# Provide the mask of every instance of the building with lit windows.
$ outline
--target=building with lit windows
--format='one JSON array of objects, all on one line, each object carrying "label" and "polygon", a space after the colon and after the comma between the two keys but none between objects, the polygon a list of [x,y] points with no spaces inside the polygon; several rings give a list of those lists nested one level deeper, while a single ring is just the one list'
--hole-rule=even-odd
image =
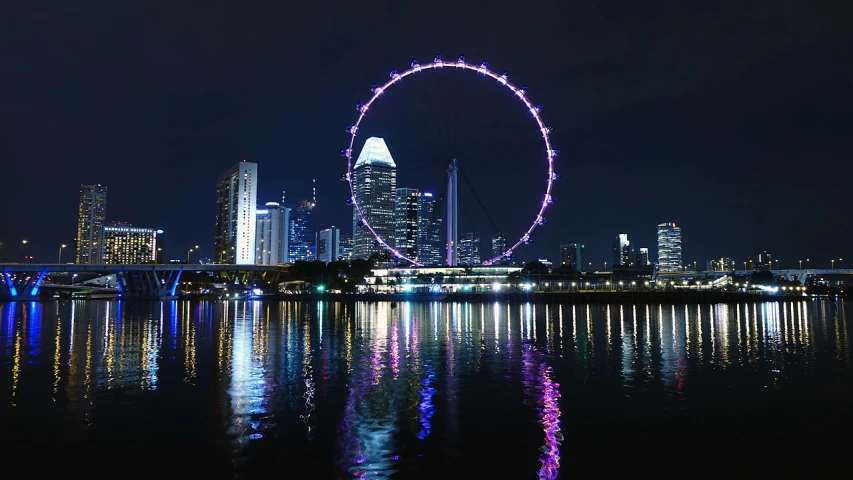
[{"label": "building with lit windows", "polygon": [[409,188],[397,188],[395,195],[395,227],[394,244],[396,249],[402,254],[409,258],[417,259],[418,255],[418,211],[420,194],[417,189]]},{"label": "building with lit windows", "polygon": [[729,272],[734,271],[736,266],[734,260],[728,257],[723,257],[718,259],[711,259],[707,261],[706,266],[706,270],[710,272]]},{"label": "building with lit windows", "polygon": [[[505,235],[501,232],[497,232],[492,236],[491,241],[491,258],[495,258],[507,251],[507,243]],[[510,260],[504,257],[495,263],[495,265],[506,265]]]},{"label": "building with lit windows", "polygon": [[480,248],[480,237],[478,232],[469,232],[462,234],[462,235],[459,241],[459,265],[478,265],[481,263]]},{"label": "building with lit windows", "polygon": [[[373,229],[386,243],[393,246],[395,233],[394,220],[395,215],[396,165],[384,140],[378,137],[370,137],[366,141],[355,163],[352,171],[355,200],[363,215]],[[353,259],[368,259],[374,254],[383,251],[383,247],[378,245],[371,231],[363,225],[355,205],[353,209]]]},{"label": "building with lit windows", "polygon": [[139,228],[123,223],[117,223],[103,227],[104,239],[103,264],[137,264],[154,263],[157,258],[157,231],[149,228]]},{"label": "building with lit windows", "polygon": [[348,233],[341,233],[339,243],[339,258],[346,261],[350,261],[352,258],[352,244],[353,242],[352,235]]},{"label": "building with lit windows", "polygon": [[613,242],[613,254],[612,267],[621,266],[633,266],[635,261],[634,249],[629,240],[627,234],[618,234]]},{"label": "building with lit windows", "polygon": [[578,272],[582,272],[584,261],[584,255],[585,245],[578,243],[570,243],[572,244],[560,245],[560,263],[561,267],[570,269]]},{"label": "building with lit windows", "polygon": [[316,254],[317,260],[327,264],[334,261],[338,261],[341,256],[340,249],[340,229],[333,226],[323,229],[317,232],[316,237]]},{"label": "building with lit windows", "polygon": [[288,229],[290,214],[290,209],[277,202],[267,202],[264,207],[256,209],[256,238],[255,242],[256,254],[255,264],[267,265],[288,264]]},{"label": "building with lit windows", "polygon": [[657,227],[658,261],[658,268],[659,272],[666,273],[679,272],[682,268],[682,237],[681,228],[677,227],[675,223],[661,223]]},{"label": "building with lit windows", "polygon": [[215,258],[217,263],[226,264],[254,264],[256,256],[256,222],[258,170],[257,164],[243,160],[221,175],[217,181],[217,207],[215,237]]},{"label": "building with lit windows", "polygon": [[636,266],[646,266],[651,265],[649,254],[649,249],[644,247],[638,249],[636,260]]},{"label": "building with lit windows", "polygon": [[418,260],[424,265],[429,265],[436,266],[442,264],[445,258],[445,245],[442,239],[443,219],[440,213],[437,198],[430,192],[420,192],[418,199],[418,228],[417,251]]},{"label": "building with lit windows", "polygon": [[107,187],[100,185],[81,185],[78,213],[78,224],[76,242],[76,264],[103,264],[104,244],[104,229],[106,222]]},{"label": "building with lit windows", "polygon": [[314,203],[311,201],[303,200],[296,206],[290,208],[288,251],[288,262],[291,263],[298,261],[310,261],[315,259],[315,247],[314,242],[315,238],[314,227]]}]

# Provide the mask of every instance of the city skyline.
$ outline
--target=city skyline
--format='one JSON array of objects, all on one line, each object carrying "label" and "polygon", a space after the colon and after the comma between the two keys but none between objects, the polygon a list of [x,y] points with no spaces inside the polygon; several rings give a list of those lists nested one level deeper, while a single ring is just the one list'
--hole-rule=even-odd
[{"label": "city skyline", "polygon": [[[206,26],[239,21],[216,12],[202,12],[211,22],[182,22],[145,29],[152,41],[140,41],[141,31],[101,26],[89,5],[68,13],[70,21],[99,40],[97,47],[25,18],[0,33],[14,50],[4,94],[0,156],[11,178],[38,177],[41,189],[66,200],[52,206],[36,201],[0,212],[0,259],[20,261],[25,254],[49,261],[62,244],[74,244],[74,195],[77,184],[109,185],[111,216],[165,231],[167,256],[184,259],[186,250],[200,244],[200,255],[212,258],[210,219],[216,214],[208,192],[218,173],[244,158],[263,166],[264,178],[279,179],[260,186],[259,199],[276,199],[284,187],[296,198],[313,198],[309,180],[317,178],[317,224],[347,225],[346,213],[339,207],[349,194],[338,178],[346,167],[338,152],[346,140],[344,126],[353,122],[354,106],[393,68],[406,68],[413,57],[428,60],[442,52],[450,60],[461,54],[509,73],[510,80],[529,86],[531,97],[540,103],[560,154],[554,204],[532,244],[517,250],[518,259],[555,258],[559,244],[581,241],[594,264],[608,260],[612,236],[627,231],[635,244],[655,248],[655,224],[672,219],[685,228],[684,263],[726,256],[740,261],[766,248],[784,264],[821,256],[824,263],[850,255],[845,188],[829,178],[848,178],[850,145],[844,122],[853,106],[846,83],[851,67],[838,48],[852,35],[844,14],[800,5],[768,16],[768,5],[673,5],[665,16],[655,7],[627,9],[618,15],[603,8],[566,5],[513,14],[535,28],[501,31],[490,26],[508,12],[497,6],[474,17],[442,18],[441,35],[427,34],[420,28],[441,9],[390,12],[385,33],[363,33],[358,45],[345,41],[346,24],[374,21],[369,8],[351,6],[325,15],[323,25],[274,33],[281,11],[247,13],[249,23],[271,27],[263,41],[241,38],[223,48],[218,30]],[[528,172],[533,180],[542,172],[526,168],[529,150],[482,117],[495,114],[513,123],[513,136],[531,127],[525,113],[502,107],[506,94],[475,78],[469,82],[501,106],[478,114],[478,103],[458,102],[472,124],[453,125],[451,114],[420,112],[407,124],[392,124],[379,117],[364,128],[379,129],[399,157],[400,185],[442,191],[440,182],[416,186],[401,176],[415,146],[395,146],[419,120],[484,150],[483,156],[495,163],[494,175],[518,175],[519,189],[500,178],[499,188],[513,193],[517,206],[501,204],[494,215],[525,220],[539,199],[526,193]],[[464,85],[448,74],[391,94],[376,106],[380,114],[435,89],[432,99]],[[42,49],[48,44],[60,44],[77,62],[72,70]],[[706,20],[708,12],[731,19],[731,34],[722,35],[716,23]],[[24,182],[12,182],[6,191],[10,198],[30,198]],[[282,39],[293,38],[326,39],[311,50]],[[199,13],[177,6],[173,18],[192,18]],[[781,186],[798,190],[797,198],[777,197]],[[304,66],[303,72],[270,61],[277,58]],[[643,196],[636,209],[623,208],[636,194]],[[802,25],[792,46],[789,24]],[[321,13],[312,7],[295,10],[309,16]],[[45,102],[45,91],[53,91],[57,102]],[[452,107],[457,95],[433,110]],[[462,166],[472,164],[471,156],[459,155]],[[519,234],[504,228],[511,243]],[[434,160],[445,165],[451,157],[442,155]],[[757,30],[752,18],[766,19]],[[793,171],[801,180],[791,185]]]}]

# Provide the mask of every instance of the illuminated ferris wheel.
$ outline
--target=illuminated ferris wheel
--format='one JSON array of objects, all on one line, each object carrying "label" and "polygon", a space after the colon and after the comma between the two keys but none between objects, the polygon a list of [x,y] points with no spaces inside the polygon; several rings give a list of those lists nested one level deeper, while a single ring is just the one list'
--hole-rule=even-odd
[{"label": "illuminated ferris wheel", "polygon": [[[541,108],[529,100],[526,87],[519,87],[508,81],[506,73],[499,74],[489,69],[485,61],[478,65],[466,62],[464,56],[460,56],[457,61],[443,61],[439,54],[431,63],[421,64],[416,60],[412,62],[410,68],[402,72],[392,69],[389,80],[385,83],[372,88],[373,94],[369,101],[357,105],[359,114],[355,124],[348,126],[347,131],[350,135],[349,146],[341,152],[347,159],[347,173],[343,176],[349,185],[351,197],[348,201],[353,206],[362,226],[371,232],[377,245],[386,249],[396,258],[418,266],[422,265],[417,259],[409,257],[390,244],[377,231],[371,223],[363,207],[357,200],[353,160],[353,149],[358,130],[373,103],[391,87],[411,75],[430,70],[439,71],[446,68],[472,72],[494,79],[498,85],[505,87],[522,103],[531,114],[541,135],[544,148],[542,155],[547,164],[547,170],[544,182],[544,195],[539,199],[538,212],[532,222],[523,234],[502,252],[483,262],[483,265],[491,265],[502,260],[511,258],[515,249],[532,241],[531,234],[537,227],[546,223],[544,213],[546,209],[554,200],[552,194],[553,182],[560,177],[554,170],[554,161],[559,151],[552,148],[550,137],[551,129],[545,125],[540,114]],[[452,249],[456,248],[456,238],[448,238],[448,259],[453,258]],[[448,235],[455,237],[456,233],[448,229]],[[450,195],[455,195],[455,191],[451,190]],[[452,197],[447,201],[456,202]],[[455,184],[455,178],[450,181]],[[454,170],[453,163],[450,170]]]}]

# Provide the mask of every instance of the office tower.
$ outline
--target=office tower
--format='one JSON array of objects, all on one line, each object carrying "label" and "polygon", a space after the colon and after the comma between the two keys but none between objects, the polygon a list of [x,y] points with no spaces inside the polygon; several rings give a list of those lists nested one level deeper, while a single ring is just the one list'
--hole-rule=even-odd
[{"label": "office tower", "polygon": [[289,221],[288,258],[288,262],[291,263],[298,261],[309,261],[315,259],[314,242],[315,238],[314,231],[314,217],[313,213],[314,203],[307,200],[303,200],[296,206],[291,208]]},{"label": "office tower", "polygon": [[339,259],[341,260],[348,261],[352,260],[352,251],[353,239],[351,233],[341,233],[339,243]]},{"label": "office tower", "polygon": [[[507,244],[505,235],[501,232],[498,232],[492,235],[491,242],[491,258],[495,258],[501,255],[507,251]],[[494,265],[502,265],[507,264],[509,259],[504,257],[494,263]]]},{"label": "office tower", "polygon": [[[393,246],[395,232],[394,223],[394,216],[396,180],[396,165],[383,139],[375,136],[367,139],[352,170],[355,200],[362,213],[373,229],[386,243]],[[373,254],[383,251],[383,247],[377,243],[370,230],[362,224],[355,206],[353,206],[353,259],[369,259]]]},{"label": "office tower", "polygon": [[480,238],[478,232],[465,232],[459,241],[458,256],[458,261],[457,265],[478,265],[481,263],[480,252]]},{"label": "office tower", "polygon": [[644,247],[639,249],[636,259],[636,266],[646,266],[650,265],[649,254],[649,249]]},{"label": "office tower", "polygon": [[445,246],[442,240],[442,227],[443,221],[437,201],[432,192],[419,192],[417,200],[417,259],[424,265],[436,266],[443,263],[445,252]]},{"label": "office tower", "polygon": [[256,253],[255,264],[276,265],[288,263],[288,230],[290,214],[290,209],[277,202],[267,202],[264,207],[256,209],[256,239],[255,243]]},{"label": "office tower", "polygon": [[103,264],[140,264],[156,262],[157,257],[157,231],[149,228],[139,228],[123,223],[114,223],[104,227],[104,241]]},{"label": "office tower", "polygon": [[396,249],[403,255],[414,260],[418,258],[418,224],[419,190],[410,188],[397,188],[395,195],[395,229],[394,244]]},{"label": "office tower", "polygon": [[327,264],[331,262],[336,261],[340,258],[340,229],[333,226],[323,229],[317,232],[316,237],[316,259]]},{"label": "office tower", "polygon": [[758,260],[755,266],[755,270],[762,271],[768,271],[772,270],[773,265],[773,261],[772,256],[768,251],[764,251],[758,254]]},{"label": "office tower", "polygon": [[256,251],[256,212],[258,173],[258,167],[256,163],[248,162],[244,160],[223,173],[217,180],[217,207],[215,241],[215,253],[214,257],[218,263],[227,264],[251,264],[255,261]]},{"label": "office tower", "polygon": [[457,181],[458,173],[458,164],[457,159],[453,159],[450,164],[447,171],[447,198],[446,202],[447,218],[447,245],[446,262],[448,266],[456,266],[459,262],[458,215],[458,185]]},{"label": "office tower", "polygon": [[659,271],[664,273],[681,271],[682,266],[682,247],[681,228],[677,227],[675,223],[662,223],[657,226],[658,260],[658,267]]},{"label": "office tower", "polygon": [[628,267],[629,266],[633,266],[635,261],[635,256],[633,246],[631,245],[627,234],[620,234],[613,240],[613,267],[622,266]]},{"label": "office tower", "polygon": [[103,264],[104,240],[104,232],[106,213],[107,187],[100,185],[81,185],[78,213],[78,224],[76,242],[76,264]]},{"label": "office tower", "polygon": [[560,259],[561,267],[570,269],[579,272],[583,270],[584,254],[585,245],[577,243],[570,243],[572,244],[560,245]]},{"label": "office tower", "polygon": [[730,272],[735,270],[735,264],[734,260],[728,257],[723,257],[719,259],[711,259],[706,262],[706,270],[710,272]]}]

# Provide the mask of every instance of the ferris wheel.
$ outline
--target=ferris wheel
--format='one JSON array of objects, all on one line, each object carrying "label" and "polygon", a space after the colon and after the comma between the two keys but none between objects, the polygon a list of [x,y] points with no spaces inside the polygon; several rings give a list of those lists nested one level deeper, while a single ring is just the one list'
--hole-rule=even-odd
[{"label": "ferris wheel", "polygon": [[494,79],[498,85],[507,88],[516,99],[523,103],[534,119],[544,145],[544,152],[541,154],[548,168],[544,177],[544,193],[538,201],[538,212],[532,222],[520,237],[509,245],[504,251],[481,263],[485,265],[491,265],[502,260],[511,258],[515,249],[532,241],[531,233],[538,227],[547,223],[543,213],[553,201],[552,190],[554,182],[560,177],[554,170],[554,163],[559,151],[552,148],[550,136],[551,129],[545,125],[540,114],[541,107],[531,102],[527,95],[527,87],[517,86],[510,82],[506,73],[499,74],[489,69],[486,61],[480,64],[468,63],[462,55],[455,61],[444,61],[438,54],[431,63],[421,64],[415,59],[407,70],[400,72],[392,70],[388,81],[381,85],[374,86],[372,90],[373,94],[367,102],[357,104],[358,116],[355,124],[347,126],[346,130],[350,136],[349,146],[340,152],[347,158],[347,172],[342,177],[348,182],[351,196],[348,202],[353,206],[362,226],[371,232],[376,244],[386,249],[396,258],[417,266],[423,266],[419,261],[404,254],[380,235],[371,223],[362,206],[357,200],[355,178],[353,171],[353,149],[357,133],[371,106],[392,86],[399,83],[405,78],[421,72],[451,69],[466,71]]}]

